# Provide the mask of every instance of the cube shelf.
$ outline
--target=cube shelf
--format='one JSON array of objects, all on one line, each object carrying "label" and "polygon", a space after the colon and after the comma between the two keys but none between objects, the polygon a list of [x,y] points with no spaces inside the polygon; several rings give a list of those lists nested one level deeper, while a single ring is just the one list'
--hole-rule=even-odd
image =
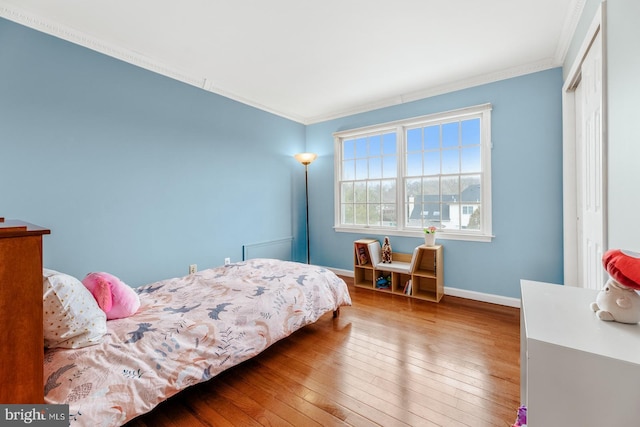
[{"label": "cube shelf", "polygon": [[392,263],[381,263],[381,249],[380,242],[375,239],[359,239],[354,242],[354,286],[435,302],[439,302],[444,295],[443,276],[443,249],[441,245],[429,246],[422,245],[415,248],[413,254],[399,253],[392,253]]}]

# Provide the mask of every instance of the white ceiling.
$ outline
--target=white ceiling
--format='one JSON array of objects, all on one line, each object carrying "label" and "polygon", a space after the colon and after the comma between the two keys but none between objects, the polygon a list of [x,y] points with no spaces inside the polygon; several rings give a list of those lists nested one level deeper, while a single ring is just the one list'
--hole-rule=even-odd
[{"label": "white ceiling", "polygon": [[0,16],[159,73],[306,124],[409,101],[501,79],[560,66],[586,0],[226,0],[120,0],[98,1],[76,0],[0,0]]}]

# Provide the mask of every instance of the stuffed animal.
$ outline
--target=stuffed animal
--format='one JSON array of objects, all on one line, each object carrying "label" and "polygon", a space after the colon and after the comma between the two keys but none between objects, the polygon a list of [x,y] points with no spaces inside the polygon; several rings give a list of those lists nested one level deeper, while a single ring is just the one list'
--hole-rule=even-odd
[{"label": "stuffed animal", "polygon": [[527,423],[527,407],[523,405],[518,408],[516,422],[511,426],[514,427],[526,427]]},{"label": "stuffed animal", "polygon": [[392,261],[392,250],[391,246],[389,242],[389,238],[385,236],[384,241],[384,243],[382,247],[382,263],[391,263]]},{"label": "stuffed animal", "polygon": [[85,287],[89,290],[96,300],[99,306],[106,314],[108,320],[128,317],[134,314],[140,308],[140,300],[138,294],[130,287],[116,277],[107,273],[100,272],[98,273],[89,273],[82,281]]},{"label": "stuffed animal", "polygon": [[614,249],[606,252],[603,256],[603,265],[610,277],[596,298],[596,302],[591,303],[591,308],[601,320],[632,324],[640,322],[640,295],[635,291],[640,289],[640,254],[633,252]]},{"label": "stuffed animal", "polygon": [[376,288],[381,289],[387,289],[390,287],[391,283],[391,277],[390,275],[386,277],[383,275],[381,275],[377,278],[376,283]]}]

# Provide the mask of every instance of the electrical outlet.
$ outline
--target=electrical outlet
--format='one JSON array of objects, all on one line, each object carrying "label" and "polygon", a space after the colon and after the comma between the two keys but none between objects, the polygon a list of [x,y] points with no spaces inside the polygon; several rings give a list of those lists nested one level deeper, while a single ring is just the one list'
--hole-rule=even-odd
[{"label": "electrical outlet", "polygon": [[197,272],[197,266],[196,264],[192,264],[190,265],[189,266],[189,274],[193,274]]},{"label": "electrical outlet", "polygon": [[228,257],[224,259],[224,265],[229,265],[230,263],[231,262],[229,257]]}]

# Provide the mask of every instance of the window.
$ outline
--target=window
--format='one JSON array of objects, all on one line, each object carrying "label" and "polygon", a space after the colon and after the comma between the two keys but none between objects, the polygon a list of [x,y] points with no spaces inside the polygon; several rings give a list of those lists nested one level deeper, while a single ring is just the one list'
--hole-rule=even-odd
[{"label": "window", "polygon": [[335,133],[336,189],[335,227],[337,231],[360,232],[364,231],[413,236],[421,235],[423,228],[433,225],[442,230],[441,236],[447,238],[489,241],[491,237],[490,128],[490,104],[341,132]]}]

